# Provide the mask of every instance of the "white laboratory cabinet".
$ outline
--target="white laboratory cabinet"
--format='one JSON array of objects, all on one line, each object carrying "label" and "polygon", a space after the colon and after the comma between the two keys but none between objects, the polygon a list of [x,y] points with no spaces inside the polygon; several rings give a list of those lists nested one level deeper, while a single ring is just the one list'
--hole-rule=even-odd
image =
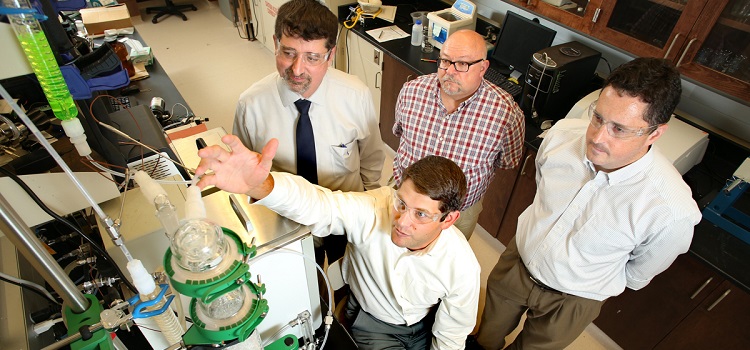
[{"label": "white laboratory cabinet", "polygon": [[358,35],[348,30],[345,30],[346,36],[339,37],[338,47],[338,51],[336,59],[336,68],[348,73],[356,76],[367,85],[372,95],[376,115],[380,116],[380,105],[382,84],[383,52],[367,41]]},{"label": "white laboratory cabinet", "polygon": [[252,0],[252,12],[254,15],[253,19],[256,23],[255,27],[257,40],[264,44],[265,47],[273,53],[275,50],[273,37],[274,33],[274,27],[279,7],[289,0]]}]

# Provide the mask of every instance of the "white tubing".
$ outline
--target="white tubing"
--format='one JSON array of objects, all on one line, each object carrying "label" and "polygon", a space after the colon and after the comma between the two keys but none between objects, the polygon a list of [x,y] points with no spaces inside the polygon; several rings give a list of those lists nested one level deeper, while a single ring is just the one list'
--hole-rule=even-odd
[{"label": "white tubing", "polygon": [[141,192],[146,199],[148,203],[154,205],[154,200],[157,196],[161,195],[168,198],[166,191],[144,171],[140,170],[135,173],[134,178],[136,182],[141,188]]},{"label": "white tubing", "polygon": [[149,295],[149,294],[153,293],[156,288],[156,285],[153,278],[150,273],[146,270],[141,261],[137,259],[133,259],[127,263],[127,268],[133,280],[133,283],[136,288],[141,296]]},{"label": "white tubing", "polygon": [[201,189],[197,186],[189,186],[187,190],[185,206],[185,220],[189,221],[193,219],[201,220],[206,218],[206,211],[204,203],[201,196]]}]

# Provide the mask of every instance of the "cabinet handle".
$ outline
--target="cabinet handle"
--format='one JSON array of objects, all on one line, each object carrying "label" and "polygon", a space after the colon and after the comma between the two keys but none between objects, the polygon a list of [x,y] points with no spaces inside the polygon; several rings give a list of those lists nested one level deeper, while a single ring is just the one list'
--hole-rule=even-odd
[{"label": "cabinet handle", "polygon": [[676,68],[680,66],[683,59],[689,50],[691,45],[699,38],[696,37],[692,39],[691,39],[682,54],[675,67],[677,67]]},{"label": "cabinet handle", "polygon": [[709,277],[691,296],[690,298],[691,300],[695,298],[708,284],[712,281],[713,277]]},{"label": "cabinet handle", "polygon": [[669,55],[677,39],[681,34],[682,33],[677,33],[674,38],[667,51],[663,58],[666,59]]},{"label": "cabinet handle", "polygon": [[592,18],[592,22],[595,23],[597,22],[601,12],[601,8],[597,8]]},{"label": "cabinet handle", "polygon": [[520,175],[525,175],[526,173],[525,168],[529,159],[530,159],[532,155],[530,153],[525,159],[521,169],[521,171]]},{"label": "cabinet handle", "polygon": [[407,82],[411,80],[412,75],[411,74],[407,76],[406,81]]},{"label": "cabinet handle", "polygon": [[531,6],[532,4],[532,0],[527,0],[526,4],[528,5],[526,6]]},{"label": "cabinet handle", "polygon": [[375,79],[375,88],[380,90],[381,86],[378,86],[378,76],[381,76],[382,74],[382,72],[376,72]]},{"label": "cabinet handle", "polygon": [[707,311],[710,311],[720,302],[731,292],[731,289],[728,289],[715,301],[707,308]]}]

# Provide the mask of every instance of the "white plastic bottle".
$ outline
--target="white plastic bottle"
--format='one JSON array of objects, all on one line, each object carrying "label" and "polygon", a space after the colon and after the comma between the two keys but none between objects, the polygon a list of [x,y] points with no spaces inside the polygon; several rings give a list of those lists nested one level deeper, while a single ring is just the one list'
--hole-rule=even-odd
[{"label": "white plastic bottle", "polygon": [[411,45],[413,46],[417,46],[417,47],[421,46],[423,39],[423,31],[422,24],[421,20],[416,20],[415,23],[412,28],[411,37]]}]

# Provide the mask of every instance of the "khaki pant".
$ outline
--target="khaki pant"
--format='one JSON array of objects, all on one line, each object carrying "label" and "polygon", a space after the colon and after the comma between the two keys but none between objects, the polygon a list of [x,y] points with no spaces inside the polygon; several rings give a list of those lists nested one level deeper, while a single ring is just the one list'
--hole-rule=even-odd
[{"label": "khaki pant", "polygon": [[504,338],[516,328],[525,312],[527,317],[522,330],[508,349],[562,349],[574,341],[598,315],[603,302],[554,291],[544,290],[532,281],[518,253],[514,237],[490,274],[487,284],[487,296],[483,314],[477,336],[477,342],[487,350],[501,350],[505,345]]},{"label": "khaki pant", "polygon": [[483,201],[484,197],[482,196],[476,203],[471,206],[460,212],[460,217],[454,224],[465,236],[468,241],[472,235],[477,225],[478,217],[481,212],[483,208]]}]

